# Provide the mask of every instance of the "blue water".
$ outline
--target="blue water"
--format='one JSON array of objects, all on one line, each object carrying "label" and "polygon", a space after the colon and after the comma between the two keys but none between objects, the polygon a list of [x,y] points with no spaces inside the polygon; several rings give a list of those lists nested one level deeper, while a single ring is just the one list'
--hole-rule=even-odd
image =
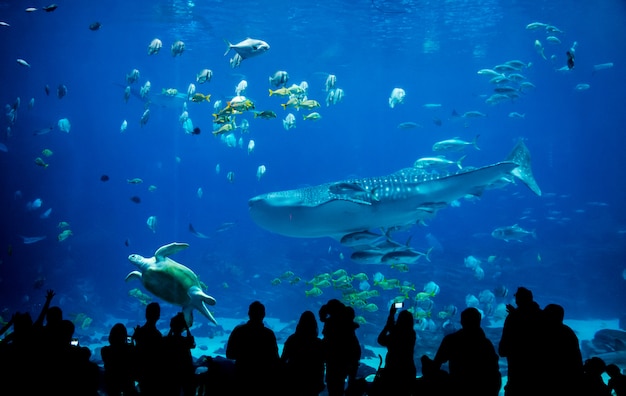
[{"label": "blue water", "polygon": [[[174,241],[190,243],[190,247],[173,258],[195,270],[217,301],[213,315],[245,319],[248,304],[257,298],[267,306],[268,316],[295,321],[304,309],[316,310],[330,298],[341,298],[341,291],[329,288],[319,297],[305,297],[307,279],[344,268],[350,274],[367,273],[372,289],[375,272],[415,285],[417,293],[431,280],[442,288],[433,300],[432,319],[441,326],[437,313],[450,303],[464,309],[466,296],[503,285],[513,291],[522,284],[532,289],[539,304],[562,303],[568,318],[615,318],[625,313],[626,225],[624,170],[626,79],[626,7],[622,1],[578,2],[552,1],[325,1],[321,3],[292,0],[264,2],[122,1],[95,2],[63,1],[55,12],[25,12],[26,2],[5,1],[0,4],[0,19],[11,26],[0,26],[1,101],[10,106],[20,97],[17,119],[7,133],[8,121],[2,120],[2,141],[9,151],[0,153],[0,311],[4,320],[17,310],[37,313],[49,287],[58,293],[54,301],[70,316],[82,313],[93,318],[92,330],[114,315],[133,325],[143,320],[143,306],[127,293],[141,284],[123,282],[133,268],[126,257],[133,252],[150,257],[158,247]],[[257,226],[249,217],[247,200],[259,194],[345,179],[389,174],[433,153],[430,148],[436,141],[456,137],[471,141],[477,134],[480,151],[467,147],[464,166],[482,166],[503,160],[521,137],[530,149],[534,174],[544,194],[538,198],[521,183],[486,192],[481,198],[441,210],[428,224],[392,234],[395,239],[424,251],[436,240],[431,262],[421,261],[405,273],[380,265],[358,265],[350,260],[351,249],[330,238],[301,239],[275,235]],[[126,104],[123,98],[126,74],[136,67],[142,75],[134,90],[150,80],[153,96],[170,87],[183,92],[194,82],[199,92],[211,94],[211,104],[188,102],[188,113],[201,135],[185,134],[178,120],[183,107],[151,105],[148,124],[139,126],[145,103],[133,95]],[[249,112],[236,118],[250,121],[249,133],[234,132],[244,147],[230,148],[211,134],[213,102],[228,101],[241,78],[249,82],[245,95],[254,101],[257,110],[275,110],[277,119],[261,120]],[[291,83],[309,82],[309,98],[322,102],[320,121],[303,121],[304,110],[295,111],[297,127],[286,132],[282,126],[284,98],[268,97],[268,77],[278,70],[288,71]],[[495,86],[476,71],[516,59],[533,64],[520,72],[537,87],[516,100],[492,106],[484,102]],[[231,69],[224,39],[237,42],[250,36],[270,44],[269,52],[243,61],[239,68]],[[389,302],[398,292],[381,290],[377,312],[356,311],[376,330],[382,327]],[[493,228],[517,224],[537,234],[519,243],[491,238]],[[331,72],[346,95],[340,103],[326,107],[324,81]],[[561,44],[548,43],[546,29],[526,30],[526,24],[539,21],[559,27]],[[33,135],[34,131],[54,125],[63,117],[70,120],[71,131]],[[470,254],[482,260],[485,276],[481,281],[463,263]],[[406,90],[405,102],[391,109],[386,101],[395,86]],[[555,71],[566,64],[565,53],[576,41],[575,68],[568,72]],[[304,280],[296,284],[271,282],[288,270]],[[149,57],[146,46],[157,36],[164,43],[161,52]],[[486,119],[452,118],[454,112],[483,111]],[[214,72],[210,83],[196,84],[196,74],[206,67]],[[171,57],[170,44],[182,39],[187,47],[181,56]],[[59,243],[60,221],[69,222],[73,235]],[[25,245],[20,236],[47,236],[43,241]],[[404,131],[396,125],[409,120],[422,126]],[[609,62],[615,67],[593,73],[593,65]],[[145,223],[150,215],[159,219],[155,233]],[[40,197],[42,208],[28,211],[27,204]],[[542,41],[547,61],[541,58],[533,42]],[[57,85],[67,85],[67,97],[56,97]],[[210,238],[200,239],[189,232],[189,224]],[[257,166],[264,164],[268,171],[257,181]],[[252,154],[245,149],[251,138],[257,143]],[[103,25],[97,32],[87,29],[96,20]],[[164,304],[164,318],[178,309]],[[507,117],[513,111],[525,114],[524,120]],[[35,165],[36,156],[50,164],[47,168]],[[591,85],[587,91],[574,90],[580,82]],[[31,68],[17,64],[16,58],[26,59]],[[427,103],[442,104],[437,110],[423,107]],[[207,320],[196,314],[196,322],[207,326]],[[122,120],[128,121],[128,129],[120,134]],[[45,148],[54,152],[49,158],[40,154]],[[52,208],[49,218],[40,218],[47,208]],[[126,183],[137,176],[142,184]],[[226,180],[232,170],[235,182]],[[496,302],[510,302],[511,295]]]}]

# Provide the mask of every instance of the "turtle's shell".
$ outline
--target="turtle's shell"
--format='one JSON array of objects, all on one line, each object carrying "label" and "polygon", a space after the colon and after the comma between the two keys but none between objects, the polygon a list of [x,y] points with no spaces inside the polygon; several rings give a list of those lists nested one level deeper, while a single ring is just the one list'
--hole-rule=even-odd
[{"label": "turtle's shell", "polygon": [[193,286],[201,287],[198,277],[187,267],[167,257],[163,257],[162,259],[157,261],[142,272],[142,282],[146,289],[155,295],[170,303],[184,306],[188,304],[190,300],[188,293],[189,288]]}]

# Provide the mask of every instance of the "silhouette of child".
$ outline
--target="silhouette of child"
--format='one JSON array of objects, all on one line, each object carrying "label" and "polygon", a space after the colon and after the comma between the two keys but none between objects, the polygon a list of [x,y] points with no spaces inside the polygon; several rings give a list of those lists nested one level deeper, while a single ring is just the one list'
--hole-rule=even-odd
[{"label": "silhouette of child", "polygon": [[126,327],[121,323],[117,323],[111,328],[108,339],[110,345],[104,346],[101,351],[101,355],[104,365],[104,384],[106,392],[110,396],[130,396],[138,394],[135,385],[137,360],[136,362],[136,353],[134,345],[127,340],[128,336]]},{"label": "silhouette of child", "polygon": [[322,346],[322,341],[318,336],[318,326],[314,313],[310,311],[305,311],[301,315],[294,334],[290,335],[287,339],[284,345],[281,357],[285,369],[284,378],[285,378],[287,394],[295,396],[314,396],[319,394],[324,388],[324,356]]},{"label": "silhouette of child", "polygon": [[[170,320],[170,330],[167,336],[163,337],[163,346],[165,361],[165,374],[166,387],[163,393],[168,395],[177,396],[181,396],[181,391],[184,396],[195,395],[195,390],[196,386],[194,378],[194,372],[193,359],[191,353],[191,349],[195,348],[195,342],[194,338],[191,334],[183,313],[181,311]],[[182,335],[184,331],[188,332],[186,336]]]},{"label": "silhouette of child", "polygon": [[610,364],[606,366],[606,372],[610,378],[608,382],[608,389],[614,391],[616,396],[626,396],[626,375],[622,374],[619,367],[614,364]]},{"label": "silhouette of child", "polygon": [[378,337],[378,343],[382,346],[387,347],[387,351],[385,363],[385,367],[380,377],[381,394],[406,395],[411,394],[412,389],[416,376],[416,367],[413,358],[414,350],[416,339],[416,333],[413,327],[414,323],[414,319],[410,311],[404,310],[399,313],[397,321],[395,321],[396,308],[392,303],[386,324],[382,330]]}]

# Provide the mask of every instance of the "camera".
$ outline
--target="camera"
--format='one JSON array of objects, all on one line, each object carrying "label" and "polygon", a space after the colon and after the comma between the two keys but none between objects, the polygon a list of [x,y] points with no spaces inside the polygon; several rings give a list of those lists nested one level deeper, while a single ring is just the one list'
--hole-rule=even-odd
[{"label": "camera", "polygon": [[79,341],[78,338],[72,338],[70,342],[70,345],[73,346],[77,346],[79,345]]},{"label": "camera", "polygon": [[404,303],[402,302],[398,302],[394,303],[394,308],[399,309],[403,308],[404,307]]}]

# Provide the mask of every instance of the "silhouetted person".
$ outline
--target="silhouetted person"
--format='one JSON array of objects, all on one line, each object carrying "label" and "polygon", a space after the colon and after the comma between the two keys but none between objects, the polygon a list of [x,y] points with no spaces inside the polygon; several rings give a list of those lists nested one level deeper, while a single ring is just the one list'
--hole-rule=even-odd
[{"label": "silhouetted person", "polygon": [[161,332],[157,329],[156,324],[160,318],[160,305],[156,302],[152,302],[146,306],[146,323],[142,326],[136,326],[133,336],[136,347],[138,366],[138,378],[140,394],[149,396],[160,395],[163,390],[163,365],[162,336]]},{"label": "silhouetted person", "polygon": [[355,379],[357,373],[361,352],[360,345],[355,332],[359,325],[354,322],[355,313],[351,307],[347,307],[337,299],[331,299],[325,305],[320,308],[319,315],[320,321],[324,322],[323,335],[323,344],[325,353],[326,369],[326,384],[329,396],[340,396],[344,394],[346,377],[349,383]]},{"label": "silhouetted person", "polygon": [[416,367],[413,357],[416,338],[416,333],[414,329],[414,319],[411,313],[405,309],[398,314],[397,322],[395,319],[396,308],[392,303],[386,324],[379,335],[377,340],[380,345],[387,348],[387,352],[385,360],[385,366],[380,377],[379,383],[382,388],[378,394],[383,395],[410,395],[416,378]]},{"label": "silhouetted person", "polygon": [[33,326],[32,318],[30,314],[26,312],[25,313],[15,312],[7,324],[3,327],[2,332],[7,332],[12,326],[13,332],[4,337],[0,343],[0,362],[1,375],[3,380],[3,388],[7,387],[10,389],[19,389],[17,393],[28,394],[34,391],[40,391],[39,384],[35,382],[31,383],[26,383],[23,381],[24,373],[29,373],[32,369],[32,361],[33,357],[39,355],[34,347]]},{"label": "silhouetted person", "polygon": [[461,329],[444,337],[436,354],[434,361],[438,366],[448,361],[452,394],[465,395],[480,395],[485,396],[492,395],[497,396],[501,387],[501,375],[499,371],[498,356],[492,343],[486,336],[480,325],[481,313],[475,308],[467,308],[461,314]]},{"label": "silhouetted person", "polygon": [[48,394],[55,394],[71,396],[97,396],[99,383],[99,368],[94,362],[90,361],[91,353],[88,347],[81,346],[72,342],[75,329],[75,325],[69,320],[62,320],[60,327],[60,336],[62,341],[59,345],[54,347],[52,354],[48,358],[48,365],[50,377],[50,381],[46,388]]},{"label": "silhouetted person", "polygon": [[626,375],[622,374],[619,367],[614,364],[607,365],[605,370],[610,378],[608,382],[608,389],[614,391],[616,396],[626,396]]},{"label": "silhouetted person", "polygon": [[564,310],[562,306],[555,304],[547,304],[543,311],[544,323],[542,355],[540,363],[545,362],[544,367],[540,369],[544,376],[544,383],[543,394],[549,395],[562,394],[569,395],[578,393],[583,373],[583,363],[578,338],[572,329],[563,323],[564,317]]},{"label": "silhouetted person", "polygon": [[600,357],[593,357],[586,360],[583,367],[584,371],[581,390],[583,390],[576,393],[582,396],[611,396],[611,391],[606,383],[605,385],[602,375],[606,369],[606,364]]},{"label": "silhouetted person", "polygon": [[498,349],[499,356],[507,358],[508,366],[508,378],[505,390],[505,396],[525,396],[539,393],[542,389],[544,374],[539,372],[541,368],[541,331],[543,331],[542,314],[540,307],[533,299],[532,292],[527,288],[519,287],[515,295],[516,308],[509,304],[507,306],[508,315],[504,322],[501,339]]},{"label": "silhouetted person", "polygon": [[420,359],[422,370],[422,376],[415,380],[413,391],[413,395],[418,396],[450,396],[450,381],[448,372],[440,368],[440,365],[436,363],[426,355],[422,355]]},{"label": "silhouetted person", "polygon": [[270,329],[264,326],[265,306],[257,300],[250,304],[248,312],[249,320],[245,323],[235,327],[229,337],[226,350],[226,357],[235,361],[235,378],[237,385],[237,395],[266,394],[273,394],[276,389],[275,381],[279,364],[278,346],[274,332]]},{"label": "silhouetted person", "polygon": [[[194,338],[191,334],[183,313],[181,311],[170,320],[170,330],[167,336],[163,337],[164,364],[165,370],[166,390],[161,394],[165,395],[180,396],[181,394],[185,396],[195,396],[195,384],[193,360],[191,350],[196,347]],[[182,336],[184,331],[186,331],[186,336]]]},{"label": "silhouetted person", "polygon": [[322,341],[318,336],[318,328],[317,321],[313,312],[309,311],[305,311],[301,315],[294,334],[290,335],[287,339],[284,345],[281,357],[284,368],[284,374],[286,390],[285,394],[296,396],[314,396],[319,394],[324,388],[324,373],[325,365]]},{"label": "silhouetted person", "polygon": [[116,323],[111,329],[108,337],[109,345],[102,347],[101,355],[104,365],[104,386],[105,390],[109,396],[132,396],[138,394],[135,385],[137,366],[136,353],[135,348],[132,342],[128,342],[128,336],[126,327],[121,323]]}]

